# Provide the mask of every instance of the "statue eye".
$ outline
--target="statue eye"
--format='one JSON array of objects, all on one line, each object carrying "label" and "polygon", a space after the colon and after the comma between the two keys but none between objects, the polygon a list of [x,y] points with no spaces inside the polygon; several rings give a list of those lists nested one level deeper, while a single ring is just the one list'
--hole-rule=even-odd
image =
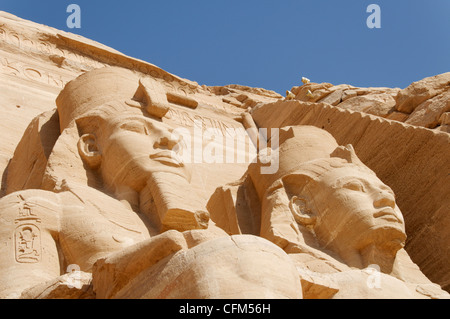
[{"label": "statue eye", "polygon": [[352,181],[345,183],[343,186],[344,188],[349,189],[354,191],[365,192],[365,188],[363,184],[361,182],[357,181]]},{"label": "statue eye", "polygon": [[129,122],[129,123],[122,124],[120,128],[123,130],[124,130],[141,134],[148,135],[148,130],[146,126],[142,123],[138,122]]}]

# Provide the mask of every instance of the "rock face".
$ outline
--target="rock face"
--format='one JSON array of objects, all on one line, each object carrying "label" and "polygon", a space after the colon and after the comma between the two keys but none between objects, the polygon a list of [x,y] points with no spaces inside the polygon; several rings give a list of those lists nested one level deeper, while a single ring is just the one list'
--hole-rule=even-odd
[{"label": "rock face", "polygon": [[450,101],[449,97],[450,89],[450,72],[448,72],[415,82],[403,90],[396,88],[358,88],[348,85],[334,85],[327,83],[318,84],[316,83],[308,83],[299,87],[292,88],[291,91],[296,94],[295,99],[305,102],[320,102],[329,104],[342,108],[370,114],[389,119],[427,128],[441,130],[440,126],[445,125],[440,120],[441,115],[450,110]]},{"label": "rock face", "polygon": [[49,299],[120,299],[313,298],[449,298],[450,282],[449,160],[450,144],[449,72],[425,79],[403,90],[395,88],[367,88],[311,82],[304,77],[302,85],[291,89],[286,97],[269,90],[238,85],[208,86],[177,77],[149,63],[129,57],[91,40],[40,25],[0,12],[0,112],[3,119],[0,130],[5,138],[0,141],[0,168],[3,174],[0,201],[0,298]]}]

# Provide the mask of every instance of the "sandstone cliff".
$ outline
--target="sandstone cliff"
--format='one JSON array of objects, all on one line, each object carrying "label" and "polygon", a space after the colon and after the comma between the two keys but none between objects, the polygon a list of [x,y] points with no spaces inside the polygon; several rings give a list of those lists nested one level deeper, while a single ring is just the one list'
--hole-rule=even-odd
[{"label": "sandstone cliff", "polygon": [[[132,70],[138,74],[160,80],[165,88],[172,91],[171,99],[174,104],[189,104],[187,97],[194,99],[204,113],[200,119],[204,125],[212,125],[222,130],[243,124],[242,113],[248,110],[259,128],[279,128],[291,125],[314,125],[331,133],[340,145],[352,144],[361,160],[393,189],[405,218],[407,238],[406,250],[427,277],[450,292],[450,120],[450,73],[444,73],[415,82],[406,88],[359,88],[348,84],[308,83],[291,88],[292,95],[286,98],[270,90],[233,85],[219,87],[202,85],[169,73],[152,64],[125,55],[94,41],[18,18],[5,12],[0,12],[0,116],[3,120],[0,124],[0,171],[2,175],[1,197],[19,190],[42,188],[44,170],[60,132],[55,100],[67,83],[85,72],[107,66],[114,66]],[[205,168],[204,176],[213,176],[207,185],[200,186],[205,202],[218,186],[235,181],[241,177],[247,167],[243,166],[232,172],[214,167]],[[175,110],[170,115],[173,121],[186,125],[195,121],[195,116]],[[29,158],[36,159],[30,163]]]}]

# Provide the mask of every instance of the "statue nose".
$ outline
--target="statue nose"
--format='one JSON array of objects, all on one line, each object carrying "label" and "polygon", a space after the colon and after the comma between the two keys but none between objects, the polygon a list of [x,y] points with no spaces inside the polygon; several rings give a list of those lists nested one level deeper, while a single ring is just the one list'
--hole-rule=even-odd
[{"label": "statue nose", "polygon": [[180,138],[173,135],[171,131],[172,130],[161,130],[161,135],[159,139],[155,144],[155,148],[162,148],[171,150],[180,142]]},{"label": "statue nose", "polygon": [[395,202],[395,198],[390,192],[383,190],[379,190],[376,198],[373,204],[375,208],[379,208],[386,207],[395,208],[396,204]]}]

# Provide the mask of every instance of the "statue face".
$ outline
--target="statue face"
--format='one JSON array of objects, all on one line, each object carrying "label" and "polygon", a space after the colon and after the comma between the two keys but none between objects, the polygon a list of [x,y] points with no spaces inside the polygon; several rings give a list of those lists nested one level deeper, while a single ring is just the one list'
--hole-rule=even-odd
[{"label": "statue face", "polygon": [[350,249],[360,250],[373,243],[395,251],[403,247],[406,238],[403,217],[396,203],[393,191],[373,174],[367,173],[350,165],[344,167],[331,170],[312,183],[310,191],[312,210],[315,214],[314,231],[322,245],[338,248],[340,252]]},{"label": "statue face", "polygon": [[171,173],[185,180],[189,181],[190,177],[190,169],[175,152],[176,146],[179,140],[174,140],[171,133],[172,129],[163,123],[147,118],[141,115],[122,115],[107,122],[108,127],[105,134],[101,139],[101,147],[102,159],[101,170],[105,182],[114,185],[127,185],[138,191],[144,187],[151,174],[158,172],[162,172]]}]

